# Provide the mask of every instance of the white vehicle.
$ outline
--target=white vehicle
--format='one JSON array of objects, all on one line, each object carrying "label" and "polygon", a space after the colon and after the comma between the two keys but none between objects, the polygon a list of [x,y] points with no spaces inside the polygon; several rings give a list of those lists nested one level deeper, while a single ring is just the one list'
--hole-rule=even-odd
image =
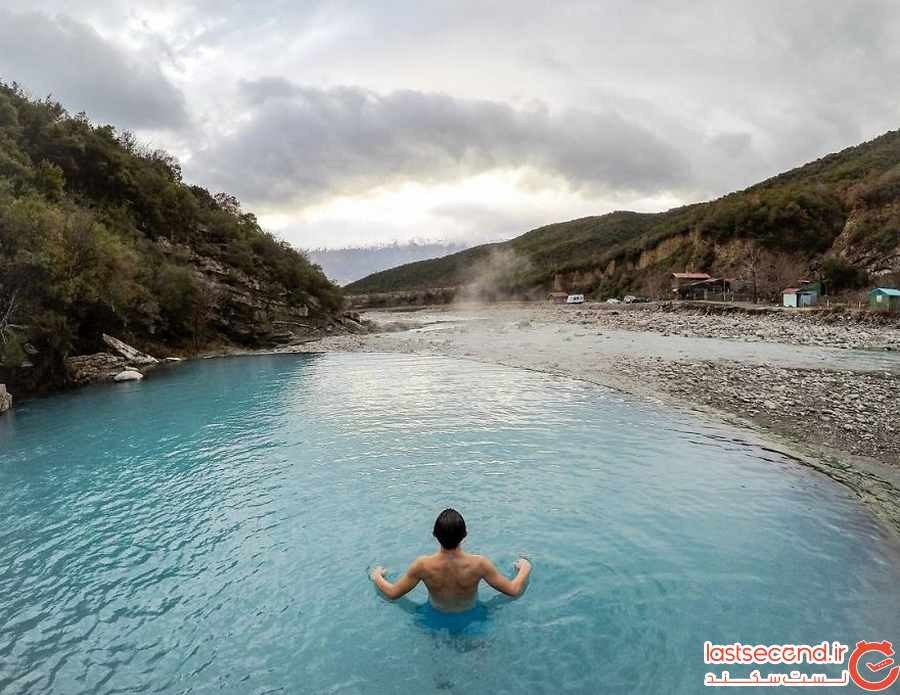
[{"label": "white vehicle", "polygon": [[579,304],[584,303],[585,299],[583,294],[572,294],[567,296],[566,303],[569,304]]},{"label": "white vehicle", "polygon": [[621,303],[619,299],[615,298],[608,298],[606,301],[607,304],[617,304]]}]

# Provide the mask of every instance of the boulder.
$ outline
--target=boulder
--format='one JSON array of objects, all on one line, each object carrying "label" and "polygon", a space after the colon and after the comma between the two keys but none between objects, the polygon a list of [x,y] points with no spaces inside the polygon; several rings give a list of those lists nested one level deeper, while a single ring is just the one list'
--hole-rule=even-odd
[{"label": "boulder", "polygon": [[117,353],[126,359],[129,363],[143,365],[158,364],[157,359],[138,350],[118,339],[104,333],[102,336],[104,343]]},{"label": "boulder", "polygon": [[135,370],[125,370],[115,375],[114,381],[118,382],[133,381],[138,381],[143,379],[143,374]]},{"label": "boulder", "polygon": [[94,382],[110,380],[128,367],[128,363],[123,357],[109,353],[94,353],[96,354],[74,356],[66,358],[65,365],[69,381],[73,385],[81,385]]},{"label": "boulder", "polygon": [[5,384],[0,384],[0,414],[4,413],[12,407],[12,396],[7,390]]}]

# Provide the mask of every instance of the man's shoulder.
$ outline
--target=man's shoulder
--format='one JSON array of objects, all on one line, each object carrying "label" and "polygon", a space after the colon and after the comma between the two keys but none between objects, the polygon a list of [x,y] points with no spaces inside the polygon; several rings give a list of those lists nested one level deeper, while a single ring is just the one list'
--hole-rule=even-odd
[{"label": "man's shoulder", "polygon": [[473,554],[469,554],[468,558],[473,565],[483,570],[491,566],[492,564],[489,558],[483,555]]},{"label": "man's shoulder", "polygon": [[411,567],[413,569],[419,571],[427,569],[434,563],[435,559],[433,555],[420,555],[412,562]]}]

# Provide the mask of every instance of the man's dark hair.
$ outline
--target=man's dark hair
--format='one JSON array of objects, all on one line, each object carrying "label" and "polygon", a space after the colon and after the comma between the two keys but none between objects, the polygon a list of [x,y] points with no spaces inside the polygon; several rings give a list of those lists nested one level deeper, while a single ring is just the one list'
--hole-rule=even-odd
[{"label": "man's dark hair", "polygon": [[459,512],[451,508],[447,508],[438,515],[434,525],[433,534],[444,549],[451,550],[457,548],[462,540],[466,537],[467,533],[465,521]]}]

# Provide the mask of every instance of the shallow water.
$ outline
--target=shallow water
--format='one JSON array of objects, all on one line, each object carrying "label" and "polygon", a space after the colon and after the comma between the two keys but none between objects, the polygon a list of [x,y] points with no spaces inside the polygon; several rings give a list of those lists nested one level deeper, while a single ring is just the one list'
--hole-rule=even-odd
[{"label": "shallow water", "polygon": [[[94,387],[25,404],[0,422],[0,692],[437,692],[699,692],[703,681],[702,641],[774,642],[900,638],[900,562],[892,545],[845,489],[770,452],[735,440],[735,432],[576,382],[449,359],[369,355],[286,355],[203,361],[157,372],[142,383]],[[398,573],[415,555],[432,550],[429,528],[437,511],[450,504],[464,513],[469,526],[468,550],[489,553],[507,571],[521,551],[536,564],[530,588],[518,602],[499,598],[487,588],[475,613],[447,618],[428,609],[422,587],[394,605],[377,597],[366,576],[367,566],[377,562]]]},{"label": "shallow water", "polygon": [[[727,360],[745,363],[807,369],[825,369],[845,371],[879,371],[900,375],[900,353],[880,349],[851,349],[761,341],[749,334],[745,340],[664,334],[659,332],[604,328],[597,331],[576,323],[542,323],[532,312],[494,309],[487,311],[471,309],[455,311],[372,312],[366,316],[378,322],[389,321],[417,326],[408,332],[414,334],[437,334],[442,332],[473,331],[472,339],[484,348],[495,335],[494,331],[516,328],[516,321],[532,319],[536,322],[525,330],[515,329],[512,334],[516,343],[544,345],[558,355],[569,353],[567,359],[580,362],[587,353],[676,360]],[[559,343],[560,334],[571,342],[568,349]],[[576,305],[571,311],[580,311]]]}]

